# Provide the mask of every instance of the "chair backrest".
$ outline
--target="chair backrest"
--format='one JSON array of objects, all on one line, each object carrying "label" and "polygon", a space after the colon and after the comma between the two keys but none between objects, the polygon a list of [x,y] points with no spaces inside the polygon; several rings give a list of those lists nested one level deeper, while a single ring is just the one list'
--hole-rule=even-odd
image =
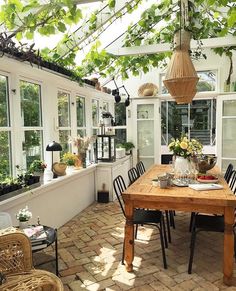
[{"label": "chair backrest", "polygon": [[0,212],[0,229],[5,229],[3,228],[11,227],[12,225],[12,220],[10,214],[6,212]]},{"label": "chair backrest", "polygon": [[233,170],[233,165],[230,163],[228,166],[224,175],[224,178],[228,184],[229,181]]},{"label": "chair backrest", "polygon": [[236,170],[233,170],[231,173],[228,184],[229,184],[230,189],[235,193],[236,191]]},{"label": "chair backrest", "polygon": [[145,167],[142,161],[140,161],[136,164],[136,168],[138,172],[139,176],[143,175],[146,170],[145,171]]},{"label": "chair backrest", "polygon": [[126,187],[123,177],[120,175],[118,175],[113,181],[113,185],[115,193],[121,208],[124,215],[125,217],[125,214],[124,203],[121,195],[122,193],[126,188]]},{"label": "chair backrest", "polygon": [[137,169],[134,167],[132,167],[132,168],[128,170],[128,175],[130,183],[130,185],[136,181],[139,177],[139,175]]},{"label": "chair backrest", "polygon": [[28,237],[23,233],[18,231],[12,230],[6,231],[1,229],[0,234],[0,252],[1,256],[0,263],[0,272],[6,275],[11,274],[11,275],[30,271],[32,268],[32,254],[31,243]]}]

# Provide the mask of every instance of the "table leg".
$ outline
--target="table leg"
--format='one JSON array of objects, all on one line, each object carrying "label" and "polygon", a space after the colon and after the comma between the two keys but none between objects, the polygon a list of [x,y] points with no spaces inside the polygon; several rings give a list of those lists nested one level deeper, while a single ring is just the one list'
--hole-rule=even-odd
[{"label": "table leg", "polygon": [[230,207],[225,207],[224,220],[225,225],[224,238],[224,253],[223,264],[224,262],[223,271],[224,275],[223,280],[226,285],[232,285],[233,267],[234,247],[234,237],[233,233],[234,215],[234,208]]},{"label": "table leg", "polygon": [[134,256],[134,233],[133,214],[133,206],[131,202],[126,202],[125,205],[126,220],[125,231],[125,249],[124,247],[125,252],[125,256],[124,256],[126,263],[126,269],[128,272],[132,272],[133,270],[133,264],[132,264]]}]

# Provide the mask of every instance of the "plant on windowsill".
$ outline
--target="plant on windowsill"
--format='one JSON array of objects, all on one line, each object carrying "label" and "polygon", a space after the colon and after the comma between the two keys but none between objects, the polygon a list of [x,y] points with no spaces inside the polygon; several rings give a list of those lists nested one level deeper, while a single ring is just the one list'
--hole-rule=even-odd
[{"label": "plant on windowsill", "polygon": [[132,153],[132,149],[135,148],[134,144],[131,142],[124,142],[123,144],[122,142],[122,147],[125,148],[126,152],[126,154],[131,154]]},{"label": "plant on windowsill", "polygon": [[78,160],[76,159],[78,159],[76,155],[70,152],[67,152],[63,154],[62,161],[63,162],[68,166],[74,166],[76,161]]},{"label": "plant on windowsill", "polygon": [[29,171],[29,172],[33,174],[38,173],[44,173],[44,169],[45,170],[47,166],[46,163],[41,160],[35,160],[30,164]]}]

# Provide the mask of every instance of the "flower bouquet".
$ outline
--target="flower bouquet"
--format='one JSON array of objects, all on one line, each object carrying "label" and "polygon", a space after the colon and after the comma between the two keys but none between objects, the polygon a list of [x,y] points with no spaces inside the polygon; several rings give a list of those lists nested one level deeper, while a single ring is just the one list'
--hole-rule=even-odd
[{"label": "flower bouquet", "polygon": [[25,206],[25,208],[19,210],[19,211],[16,215],[16,217],[19,221],[19,228],[22,229],[27,228],[28,226],[28,222],[31,217],[32,219],[32,213],[29,211],[28,206]]},{"label": "flower bouquet", "polygon": [[32,219],[32,213],[29,211],[28,206],[25,206],[25,208],[19,210],[17,214],[16,213],[16,218],[21,222],[25,222],[29,220],[31,217]]},{"label": "flower bouquet", "polygon": [[187,139],[189,138],[185,135],[181,135],[180,139],[176,138],[178,139],[171,138],[171,142],[168,146],[169,150],[172,151],[175,156],[179,156],[185,158],[189,158],[197,155],[202,153],[202,149],[203,147],[201,143],[195,139]]}]

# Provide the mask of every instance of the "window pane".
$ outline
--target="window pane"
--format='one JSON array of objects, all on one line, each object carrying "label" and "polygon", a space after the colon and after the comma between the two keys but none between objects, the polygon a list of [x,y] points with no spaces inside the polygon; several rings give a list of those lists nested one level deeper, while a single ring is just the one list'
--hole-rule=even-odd
[{"label": "window pane", "polygon": [[126,142],[126,129],[115,129],[116,136],[115,139],[116,145]]},{"label": "window pane", "polygon": [[236,118],[226,118],[228,119],[223,119],[222,128],[222,156],[225,158],[236,158],[236,150],[235,152],[236,144],[236,133],[235,129],[236,125]]},{"label": "window pane", "polygon": [[168,102],[168,138],[167,143],[169,143],[171,138],[179,138],[181,135],[181,133],[188,133],[188,105],[178,105],[174,102]]},{"label": "window pane", "polygon": [[162,145],[168,145],[170,142],[172,137],[175,138],[180,138],[181,133],[190,134],[190,138],[195,138],[199,140],[203,145],[214,145],[215,143],[216,114],[216,101],[212,99],[213,100],[199,100],[193,101],[191,105],[178,105],[174,102],[162,102],[161,107],[161,119],[162,141]]},{"label": "window pane", "polygon": [[11,163],[10,146],[11,142],[10,141],[10,132],[4,131],[6,132],[1,131],[3,132],[0,131],[0,175],[9,175],[11,171]]},{"label": "window pane", "polygon": [[71,131],[69,130],[59,130],[59,142],[62,147],[62,151],[60,152],[60,156],[63,156],[63,154],[69,151],[70,151],[70,146],[68,140],[69,142],[69,138],[71,134]]},{"label": "window pane", "polygon": [[86,135],[86,130],[84,129],[78,129],[77,131],[77,135],[82,136],[80,137],[85,137]]},{"label": "window pane", "polygon": [[9,126],[9,122],[8,105],[8,78],[0,75],[0,126]]},{"label": "window pane", "polygon": [[203,145],[207,145],[211,144],[212,139],[214,139],[215,135],[215,111],[216,110],[212,111],[215,100],[197,100],[192,102],[190,109],[190,137],[198,139]]},{"label": "window pane", "polygon": [[69,108],[70,100],[70,95],[71,94],[60,91],[58,93],[58,119],[59,127],[66,127],[70,126],[70,112]]},{"label": "window pane", "polygon": [[153,104],[146,104],[144,105],[138,105],[137,108],[137,118],[140,119],[153,119],[154,117],[154,108]]},{"label": "window pane", "polygon": [[125,126],[126,124],[126,108],[125,103],[121,102],[119,103],[115,103],[115,118],[116,126]]},{"label": "window pane", "polygon": [[223,104],[223,116],[236,116],[236,100],[226,100],[228,101],[224,101]]},{"label": "window pane", "polygon": [[138,146],[140,157],[143,156],[154,156],[154,136],[153,132],[154,126],[154,121],[150,120],[140,120],[137,125],[138,137]]},{"label": "window pane", "polygon": [[99,118],[99,109],[98,100],[94,100],[93,98],[92,103],[92,124],[95,128],[96,127],[98,126]]},{"label": "window pane", "polygon": [[24,137],[23,148],[25,156],[25,163],[24,167],[27,169],[28,169],[30,164],[36,159],[42,159],[42,146],[43,142],[42,137],[42,131],[40,130],[26,130],[28,131],[24,131]]},{"label": "window pane", "polygon": [[82,127],[86,126],[85,121],[85,98],[77,96],[76,97],[76,101],[77,117],[77,127]]},{"label": "window pane", "polygon": [[216,89],[216,72],[211,70],[207,70],[209,71],[198,71],[197,74],[199,78],[199,80],[197,84],[197,92],[215,91]]},{"label": "window pane", "polygon": [[41,89],[40,85],[24,81],[20,81],[20,85],[21,107],[21,114],[23,122],[23,126],[42,126],[41,113]]},{"label": "window pane", "polygon": [[103,102],[102,110],[106,112],[109,112],[109,106],[108,102]]}]

